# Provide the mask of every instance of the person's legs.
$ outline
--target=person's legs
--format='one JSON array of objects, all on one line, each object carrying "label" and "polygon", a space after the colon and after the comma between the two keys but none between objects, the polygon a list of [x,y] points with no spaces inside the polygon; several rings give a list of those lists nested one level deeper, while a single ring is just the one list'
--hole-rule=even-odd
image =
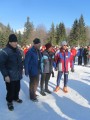
[{"label": "person's legs", "polygon": [[45,96],[46,95],[44,91],[44,86],[46,75],[46,73],[43,73],[41,76],[40,86],[41,92],[40,91],[41,95]]},{"label": "person's legs", "polygon": [[56,92],[60,89],[59,84],[60,86],[60,81],[63,74],[63,72],[59,71],[58,70],[57,81],[57,85],[54,91],[55,92]]},{"label": "person's legs", "polygon": [[51,73],[46,73],[45,84],[45,92],[46,92],[50,94],[51,92],[50,90],[49,92],[48,85],[50,79]]},{"label": "person's legs", "polygon": [[67,88],[68,78],[68,72],[65,72],[64,75],[64,85],[63,90],[64,92],[68,92]]},{"label": "person's legs", "polygon": [[20,87],[20,80],[16,81],[14,81],[14,85],[15,91],[14,92],[13,99],[15,100],[19,99],[19,95]]},{"label": "person's legs", "polygon": [[13,103],[12,104],[13,98],[14,89],[13,86],[13,82],[7,83],[8,82],[4,82],[6,83],[6,88],[7,92],[6,99],[8,108],[10,111],[14,110]]},{"label": "person's legs", "polygon": [[13,82],[7,83],[8,82],[4,82],[6,83],[6,87],[7,93],[6,98],[7,102],[11,103],[13,100],[13,95],[14,91]]},{"label": "person's legs", "polygon": [[37,76],[30,76],[30,81],[29,88],[30,92],[29,90],[30,94],[30,98],[31,100],[35,100],[36,98],[36,92],[39,81],[39,75]]},{"label": "person's legs", "polygon": [[16,81],[14,81],[14,89],[13,100],[14,100],[19,103],[20,103],[24,102],[20,99],[19,98],[20,86],[20,80]]}]

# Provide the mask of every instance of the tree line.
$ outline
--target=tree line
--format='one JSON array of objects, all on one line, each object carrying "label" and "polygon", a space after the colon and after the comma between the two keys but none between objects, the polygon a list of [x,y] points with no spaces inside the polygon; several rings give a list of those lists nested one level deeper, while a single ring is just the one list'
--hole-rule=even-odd
[{"label": "tree line", "polygon": [[81,15],[79,19],[75,19],[71,28],[66,28],[63,22],[61,22],[55,26],[54,23],[51,23],[51,27],[49,31],[47,31],[44,25],[38,25],[37,28],[34,27],[33,22],[31,22],[29,17],[27,17],[27,19],[24,25],[24,29],[23,34],[19,31],[20,32],[15,31],[11,28],[9,24],[6,26],[1,23],[0,24],[0,47],[4,47],[7,43],[9,34],[13,33],[17,35],[18,41],[18,43],[22,46],[30,44],[32,44],[33,39],[37,37],[41,39],[42,44],[46,44],[44,43],[49,42],[53,44],[54,45],[60,45],[61,41],[63,40],[67,40],[68,44],[71,46],[75,45],[76,46],[80,46],[85,45],[83,46],[90,44],[90,27],[85,25],[85,23],[83,15]]}]

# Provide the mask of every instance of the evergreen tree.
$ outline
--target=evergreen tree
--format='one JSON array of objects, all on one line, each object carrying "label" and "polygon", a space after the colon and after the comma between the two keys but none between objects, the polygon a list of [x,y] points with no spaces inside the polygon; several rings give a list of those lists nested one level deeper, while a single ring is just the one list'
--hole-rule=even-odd
[{"label": "evergreen tree", "polygon": [[86,38],[87,40],[86,35],[86,29],[84,21],[83,15],[81,15],[79,21],[79,41],[81,45],[86,45]]},{"label": "evergreen tree", "polygon": [[50,34],[49,41],[50,42],[53,44],[57,43],[56,42],[55,35],[55,30],[54,23],[52,23],[51,28],[49,34]]},{"label": "evergreen tree", "polygon": [[24,36],[23,34],[24,39],[23,40],[25,41],[23,41],[25,45],[30,43],[30,39],[31,33],[34,28],[33,23],[31,23],[29,17],[27,17],[27,20],[24,26]]},{"label": "evergreen tree", "polygon": [[65,28],[64,23],[60,23],[59,26],[59,31],[58,29],[59,35],[59,43],[64,40],[66,40],[66,32]]},{"label": "evergreen tree", "polygon": [[17,35],[18,43],[19,45],[23,45],[22,40],[22,35],[20,31],[19,32]]},{"label": "evergreen tree", "polygon": [[59,26],[57,24],[56,29],[56,37],[55,35],[56,39],[56,44],[58,45],[60,41],[59,36]]},{"label": "evergreen tree", "polygon": [[69,39],[69,44],[72,45],[79,45],[79,27],[77,18],[74,22],[74,23],[70,32]]}]

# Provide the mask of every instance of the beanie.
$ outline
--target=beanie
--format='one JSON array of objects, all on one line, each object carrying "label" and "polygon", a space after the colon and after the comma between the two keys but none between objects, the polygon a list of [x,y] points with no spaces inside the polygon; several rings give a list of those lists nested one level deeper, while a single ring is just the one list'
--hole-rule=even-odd
[{"label": "beanie", "polygon": [[61,46],[67,45],[67,42],[66,41],[62,41],[61,44]]},{"label": "beanie", "polygon": [[39,38],[35,38],[33,41],[34,44],[38,44],[41,43],[41,42]]},{"label": "beanie", "polygon": [[9,37],[9,41],[7,42],[17,42],[18,41],[16,35],[14,34],[10,34]]},{"label": "beanie", "polygon": [[46,45],[45,43],[46,50],[47,50],[51,47],[52,47],[51,43],[47,43]]}]

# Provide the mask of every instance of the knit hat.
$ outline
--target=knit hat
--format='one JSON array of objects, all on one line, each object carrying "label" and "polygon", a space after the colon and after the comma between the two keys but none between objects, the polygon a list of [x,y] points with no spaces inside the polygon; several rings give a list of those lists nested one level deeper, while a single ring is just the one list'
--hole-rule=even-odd
[{"label": "knit hat", "polygon": [[47,50],[51,47],[52,47],[51,43],[47,43],[46,45],[45,43],[46,50]]},{"label": "knit hat", "polygon": [[9,37],[9,41],[7,42],[17,42],[18,40],[17,41],[17,36],[14,34],[10,34]]},{"label": "knit hat", "polygon": [[39,38],[35,38],[33,41],[34,44],[38,44],[41,43],[41,42]]},{"label": "knit hat", "polygon": [[67,45],[67,42],[66,41],[62,41],[61,44],[61,46]]}]

